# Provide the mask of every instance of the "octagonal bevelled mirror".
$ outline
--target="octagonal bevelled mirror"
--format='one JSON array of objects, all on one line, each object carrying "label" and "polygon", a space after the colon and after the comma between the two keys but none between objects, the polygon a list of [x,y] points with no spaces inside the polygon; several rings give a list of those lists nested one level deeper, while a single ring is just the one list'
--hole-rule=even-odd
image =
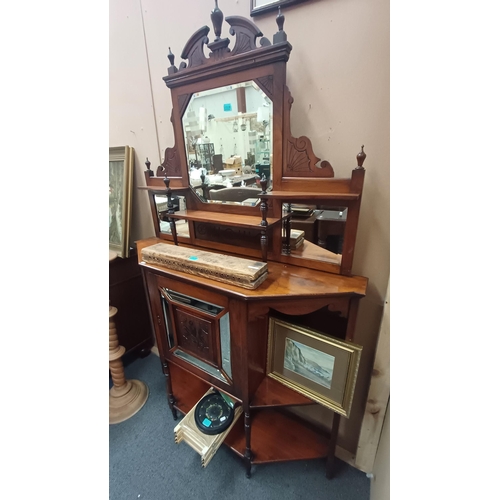
[{"label": "octagonal bevelled mirror", "polygon": [[264,174],[271,185],[272,177],[272,125],[273,105],[269,98],[253,80],[193,93],[182,117],[183,134],[189,173],[189,183],[203,202],[214,203],[236,204],[254,206],[258,204],[259,180]]}]

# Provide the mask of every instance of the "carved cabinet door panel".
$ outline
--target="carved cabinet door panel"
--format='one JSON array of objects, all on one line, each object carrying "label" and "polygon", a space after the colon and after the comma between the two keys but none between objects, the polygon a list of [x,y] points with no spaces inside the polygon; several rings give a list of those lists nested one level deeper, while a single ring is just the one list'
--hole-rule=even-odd
[{"label": "carved cabinet door panel", "polygon": [[177,344],[179,348],[215,366],[220,367],[220,362],[218,354],[218,340],[217,323],[214,318],[208,318],[204,317],[199,313],[182,308],[173,306],[174,320]]}]

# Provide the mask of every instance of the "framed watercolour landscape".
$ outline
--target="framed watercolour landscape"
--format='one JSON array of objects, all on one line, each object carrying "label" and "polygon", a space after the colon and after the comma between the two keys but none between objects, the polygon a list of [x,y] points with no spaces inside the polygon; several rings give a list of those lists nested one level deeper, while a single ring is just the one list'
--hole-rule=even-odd
[{"label": "framed watercolour landscape", "polygon": [[109,147],[109,249],[117,253],[120,258],[127,258],[129,255],[129,247],[133,177],[134,151],[132,147],[126,146],[121,147]]},{"label": "framed watercolour landscape", "polygon": [[267,375],[328,408],[344,416],[349,417],[361,355],[362,347],[352,343],[328,336],[318,332],[274,318],[269,318],[269,332],[267,370]]}]

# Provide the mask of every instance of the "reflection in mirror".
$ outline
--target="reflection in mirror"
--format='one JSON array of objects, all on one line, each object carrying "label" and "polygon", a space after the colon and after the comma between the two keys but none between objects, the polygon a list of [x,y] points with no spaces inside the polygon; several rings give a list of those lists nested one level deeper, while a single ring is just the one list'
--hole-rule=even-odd
[{"label": "reflection in mirror", "polygon": [[[172,234],[170,224],[168,220],[168,200],[166,195],[155,194],[154,196],[158,217],[160,232],[164,234]],[[188,221],[182,219],[176,219],[175,221],[177,236],[182,237],[190,237]],[[181,196],[172,196],[172,200],[173,208],[175,212],[186,209],[185,197]]]},{"label": "reflection in mirror", "polygon": [[264,174],[269,181],[268,187],[272,188],[272,102],[254,81],[241,83],[208,90],[193,94],[187,107],[182,120],[189,171],[190,184],[201,199],[206,202],[255,206],[258,202],[257,195],[260,191],[260,178]]},{"label": "reflection in mirror", "polygon": [[291,204],[290,208],[284,203],[283,208],[284,213],[291,209],[292,216],[291,222],[290,248],[300,253],[305,241],[335,254],[342,255],[345,226],[348,211],[347,207],[330,207],[319,205],[305,205]]}]

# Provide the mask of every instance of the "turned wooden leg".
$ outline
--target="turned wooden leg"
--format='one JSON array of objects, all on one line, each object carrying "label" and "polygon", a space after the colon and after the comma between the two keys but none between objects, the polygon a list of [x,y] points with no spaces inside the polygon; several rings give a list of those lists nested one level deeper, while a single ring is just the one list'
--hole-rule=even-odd
[{"label": "turned wooden leg", "polygon": [[111,374],[113,385],[109,393],[109,423],[114,424],[122,422],[136,414],[145,405],[149,392],[148,387],[142,382],[138,380],[126,381],[123,364],[121,358],[125,352],[125,348],[119,345],[117,331],[114,319],[118,311],[115,307],[109,307],[109,367]]},{"label": "turned wooden leg", "polygon": [[175,245],[178,245],[178,241],[176,227],[175,220],[171,218],[169,220],[171,232],[173,239]]},{"label": "turned wooden leg", "polygon": [[244,456],[246,468],[246,477],[249,478],[251,477],[252,454],[251,449],[251,433],[250,416],[250,412],[244,412],[244,422],[245,434],[246,446]]},{"label": "turned wooden leg", "polygon": [[177,420],[178,416],[177,411],[175,407],[176,401],[174,395],[173,395],[171,378],[167,361],[163,361],[162,364],[163,372],[165,377],[166,385],[166,389],[169,407],[172,413],[174,420]]},{"label": "turned wooden leg", "polygon": [[335,456],[335,452],[337,440],[340,421],[340,414],[335,412],[334,415],[328,451],[326,467],[326,476],[328,479],[332,479],[334,475]]}]

